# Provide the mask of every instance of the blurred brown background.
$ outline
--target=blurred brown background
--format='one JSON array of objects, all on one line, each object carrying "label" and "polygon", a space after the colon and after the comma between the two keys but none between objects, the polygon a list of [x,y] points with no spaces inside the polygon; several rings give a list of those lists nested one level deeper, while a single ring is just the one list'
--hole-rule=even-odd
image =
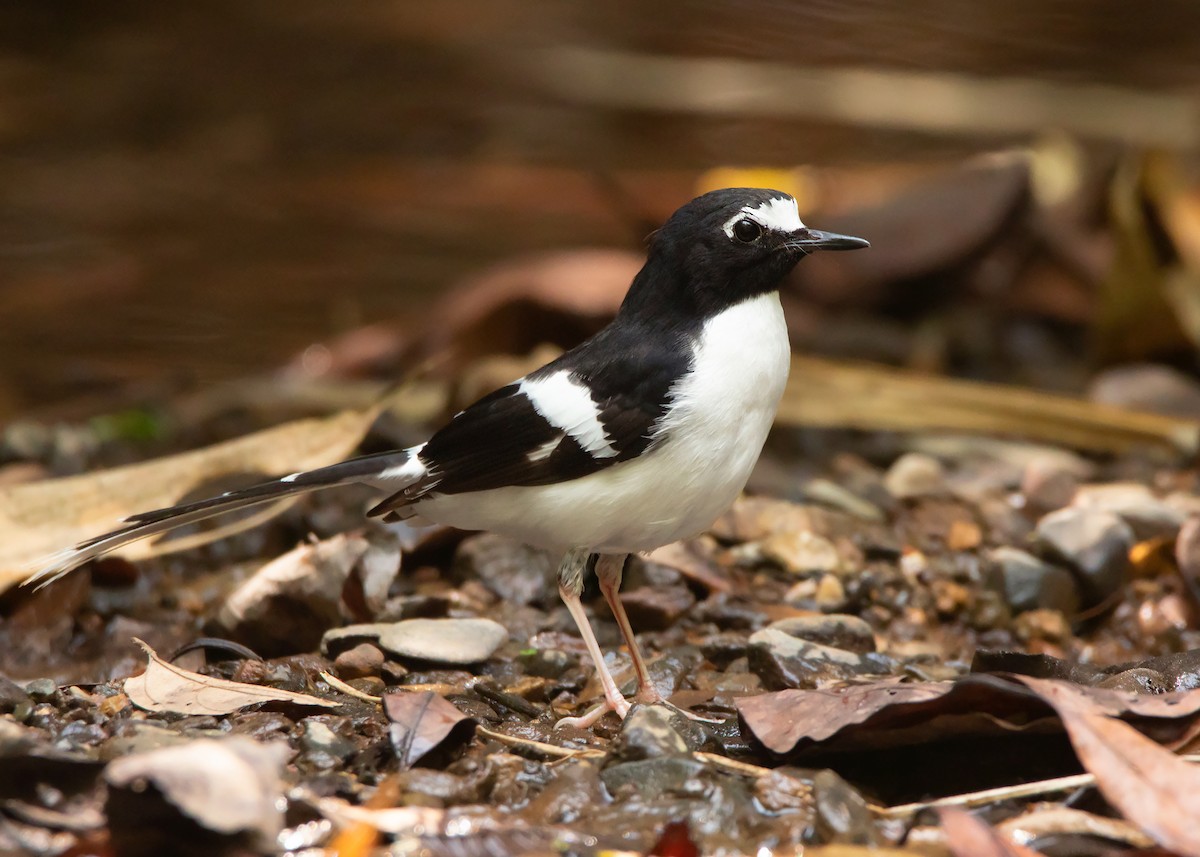
[{"label": "blurred brown background", "polygon": [[[807,188],[811,222],[887,201],[897,187],[974,155],[1059,134],[1109,168],[1131,152],[1165,151],[1188,169],[1200,145],[1200,7],[1186,2],[889,2],[885,0],[549,3],[508,0],[442,3],[47,3],[32,0],[0,6],[0,422],[85,401],[84,412],[111,395],[148,397],[279,367],[307,345],[380,319],[418,327],[428,303],[464,277],[498,261],[553,248],[607,245],[636,251],[645,232],[727,166],[787,169]],[[908,326],[921,323],[892,302],[882,308]],[[1065,310],[1055,324],[1087,321]]]}]

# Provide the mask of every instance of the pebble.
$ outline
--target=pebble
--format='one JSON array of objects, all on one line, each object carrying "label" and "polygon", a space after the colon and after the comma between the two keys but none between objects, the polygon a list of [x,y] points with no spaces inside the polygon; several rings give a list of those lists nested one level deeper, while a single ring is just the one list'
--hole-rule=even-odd
[{"label": "pebble", "polygon": [[842,569],[842,561],[836,548],[831,541],[810,531],[800,530],[786,530],[773,534],[761,543],[762,555],[793,574],[836,572]]},{"label": "pebble", "polygon": [[614,757],[627,761],[631,761],[666,756],[688,755],[689,747],[683,736],[674,728],[672,721],[676,714],[663,705],[635,705],[623,722],[620,735],[613,749]]},{"label": "pebble", "polygon": [[383,652],[376,646],[370,643],[363,642],[339,654],[334,661],[334,665],[340,678],[347,680],[379,675],[381,669],[384,662]]},{"label": "pebble", "polygon": [[675,755],[624,762],[606,767],[601,773],[601,780],[612,795],[626,789],[632,789],[645,798],[657,799],[664,795],[683,792],[692,782],[698,785],[705,772],[705,764],[690,757]]},{"label": "pebble", "polygon": [[844,586],[839,577],[833,574],[824,574],[819,581],[814,596],[814,603],[823,611],[832,612],[843,609],[846,605],[847,598]]},{"label": "pebble", "polygon": [[874,503],[854,493],[847,488],[831,480],[822,478],[814,478],[805,484],[803,490],[805,498],[811,502],[831,507],[866,521],[881,523],[887,519],[882,509]]},{"label": "pebble", "polygon": [[506,601],[519,605],[542,604],[550,597],[557,597],[556,563],[548,553],[495,534],[485,533],[464,539],[455,556],[455,572],[463,578],[480,580],[493,592]]},{"label": "pebble", "polygon": [[1084,606],[1092,606],[1100,603],[1113,594],[1123,585],[1130,563],[1128,553],[1135,541],[1133,530],[1120,517],[1109,511],[1075,507],[1069,507],[1051,513],[1040,519],[1036,528],[1036,534],[1041,543],[1053,554],[1070,564],[1078,573]]},{"label": "pebble", "polygon": [[1084,486],[1075,494],[1073,505],[1079,508],[1106,511],[1115,514],[1130,526],[1139,541],[1159,537],[1175,537],[1186,519],[1186,513],[1157,497],[1148,486],[1136,483],[1111,483]]},{"label": "pebble", "polygon": [[651,586],[640,587],[620,596],[632,624],[638,631],[649,630],[664,630],[675,624],[696,602],[696,598],[688,587],[683,585]]},{"label": "pebble", "polygon": [[518,658],[529,675],[548,679],[558,679],[568,672],[577,662],[577,658],[562,649],[554,648],[543,648],[522,652]]},{"label": "pebble", "polygon": [[425,619],[421,618],[389,623],[375,623],[352,625],[327,631],[322,640],[321,649],[324,654],[341,653],[365,643],[374,643],[382,650],[395,655],[446,664],[471,664],[486,660],[508,640],[508,631],[497,622],[484,618],[455,618]]},{"label": "pebble", "polygon": [[1029,507],[1039,512],[1052,511],[1066,506],[1071,502],[1080,483],[1078,473],[1055,456],[1040,456],[1031,460],[1024,469],[1021,480],[1020,489]]},{"label": "pebble", "polygon": [[325,723],[312,716],[302,721],[302,733],[300,737],[300,744],[306,755],[306,760],[309,764],[322,769],[329,769],[355,752],[358,748],[355,743],[337,734]]},{"label": "pebble", "polygon": [[748,659],[751,670],[760,677],[767,687],[775,689],[792,687],[809,688],[836,681],[843,681],[859,676],[889,672],[888,659],[878,655],[868,656],[799,639],[776,628],[766,628],[751,635],[748,642]]},{"label": "pebble", "polygon": [[772,622],[767,628],[777,630],[799,639],[842,650],[862,654],[878,651],[873,630],[867,622],[859,617],[845,614],[829,614],[828,615],[789,617]]},{"label": "pebble", "polygon": [[863,796],[848,783],[832,770],[825,769],[816,773],[813,778],[813,787],[815,798],[817,841],[824,843],[835,843],[865,846],[875,846],[877,837],[871,812]]},{"label": "pebble", "polygon": [[1092,401],[1172,416],[1191,418],[1200,416],[1200,387],[1194,379],[1170,367],[1156,364],[1133,364],[1113,368],[1099,374],[1090,383],[1088,394]]},{"label": "pebble", "polygon": [[1181,529],[1175,543],[1175,559],[1181,575],[1193,596],[1200,598],[1200,516],[1188,518]]},{"label": "pebble", "polygon": [[884,477],[884,484],[890,494],[897,499],[905,499],[942,493],[945,489],[945,471],[939,460],[925,453],[909,452],[899,457],[888,470]]},{"label": "pebble", "polygon": [[1001,546],[988,551],[987,557],[999,579],[999,587],[1012,610],[1016,612],[1038,609],[1058,610],[1069,616],[1077,613],[1080,603],[1078,586],[1073,575],[1064,569],[1045,562],[1022,550],[1007,546]]},{"label": "pebble", "polygon": [[25,692],[34,702],[41,702],[52,701],[56,696],[58,690],[58,686],[52,679],[46,678],[39,678],[28,682],[25,687]]},{"label": "pebble", "polygon": [[31,697],[27,692],[14,682],[0,675],[0,713],[12,713],[18,705],[30,702]]}]

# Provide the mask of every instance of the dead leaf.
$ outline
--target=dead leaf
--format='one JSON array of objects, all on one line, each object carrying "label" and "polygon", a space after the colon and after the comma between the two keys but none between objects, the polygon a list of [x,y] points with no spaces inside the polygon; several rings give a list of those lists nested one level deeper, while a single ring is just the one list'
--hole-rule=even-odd
[{"label": "dead leaf", "polygon": [[135,642],[145,650],[149,657],[147,668],[141,675],[130,677],[124,682],[124,692],[137,707],[150,711],[194,714],[225,715],[248,706],[265,702],[287,702],[292,704],[325,707],[338,707],[341,703],[305,694],[220,679],[182,669],[161,659],[145,642],[135,638]]},{"label": "dead leaf", "polygon": [[985,823],[964,810],[956,808],[942,808],[937,811],[946,837],[946,843],[955,857],[1034,857],[1041,853],[1029,848],[1008,841],[1000,834]]},{"label": "dead leaf", "polygon": [[[124,467],[22,485],[0,487],[0,591],[24,580],[46,557],[111,528],[113,523],[138,512],[171,506],[196,487],[230,475],[253,474],[265,477],[332,464],[348,456],[358,445],[378,412],[376,408],[342,412],[326,418],[300,420],[197,450]],[[183,538],[141,540],[121,548],[114,553],[132,560],[185,549],[241,531],[280,511],[282,504],[274,504],[262,513]]]},{"label": "dead leaf", "polygon": [[[145,786],[151,783],[167,801],[206,829],[224,834],[253,832],[263,844],[272,844],[283,825],[282,776],[283,766],[293,753],[284,741],[259,742],[248,737],[236,735],[218,739],[199,739],[183,744],[120,757],[111,761],[105,771],[105,778],[110,786],[124,793],[114,800],[119,804],[114,829],[131,824],[145,800]],[[110,816],[113,812],[114,798],[110,797]]]},{"label": "dead leaf", "polygon": [[1140,447],[1169,450],[1177,455],[1192,456],[1200,449],[1200,422],[1138,412],[1022,388],[945,378],[882,366],[794,355],[787,387],[775,420],[781,425],[897,431],[939,430],[1018,437],[1096,452],[1121,452]]},{"label": "dead leaf", "polygon": [[1054,707],[1063,722],[1076,753],[1084,767],[1096,777],[1097,785],[1104,797],[1130,821],[1142,828],[1158,843],[1186,857],[1200,857],[1200,827],[1195,822],[1200,816],[1200,768],[1187,763],[1125,723],[1110,716],[1080,689],[1066,683],[1025,677],[1021,680]]},{"label": "dead leaf", "polygon": [[402,770],[408,768],[445,742],[455,743],[465,740],[473,733],[474,720],[462,714],[454,705],[435,693],[427,692],[389,692],[383,696],[384,711],[390,722],[390,737]]},{"label": "dead leaf", "polygon": [[356,806],[335,797],[318,797],[314,795],[308,799],[320,813],[340,828],[348,828],[358,825],[363,825],[373,830],[395,836],[421,836],[442,832],[446,811],[440,808],[413,806],[396,806],[388,807]]}]

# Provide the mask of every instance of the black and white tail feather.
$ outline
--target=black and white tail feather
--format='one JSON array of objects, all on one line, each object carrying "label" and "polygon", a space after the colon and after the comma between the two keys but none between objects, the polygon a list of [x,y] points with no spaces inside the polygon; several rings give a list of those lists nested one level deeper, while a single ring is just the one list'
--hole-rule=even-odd
[{"label": "black and white tail feather", "polygon": [[419,463],[419,446],[411,449],[363,456],[325,467],[293,474],[202,500],[136,514],[125,519],[125,526],[85,541],[48,558],[45,564],[25,581],[40,588],[51,583],[89,561],[130,543],[228,513],[331,487],[359,483],[400,491],[422,480],[428,473]]}]

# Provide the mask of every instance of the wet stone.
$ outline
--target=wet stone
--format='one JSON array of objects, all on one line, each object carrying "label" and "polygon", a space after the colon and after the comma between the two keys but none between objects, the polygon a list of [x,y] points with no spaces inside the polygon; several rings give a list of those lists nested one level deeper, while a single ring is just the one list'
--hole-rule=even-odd
[{"label": "wet stone", "polygon": [[1200,516],[1189,518],[1182,527],[1175,543],[1175,558],[1182,577],[1194,596],[1200,597]]},{"label": "wet stone", "polygon": [[300,742],[304,755],[304,759],[308,764],[321,769],[328,769],[333,767],[356,751],[357,747],[354,742],[337,734],[330,726],[314,717],[310,717],[301,722],[302,731]]},{"label": "wet stone", "polygon": [[923,453],[906,453],[895,461],[884,476],[884,484],[890,494],[897,499],[907,499],[941,493],[945,490],[945,472],[941,463],[935,458]]},{"label": "wet stone", "polygon": [[447,664],[471,664],[487,660],[508,638],[508,632],[502,625],[489,619],[479,618],[412,619],[386,625],[378,637],[378,646],[393,655]]},{"label": "wet stone", "polygon": [[815,800],[817,840],[822,843],[834,843],[869,846],[876,844],[877,837],[868,805],[862,795],[843,779],[831,770],[821,770],[813,776],[813,787]]},{"label": "wet stone", "polygon": [[760,677],[768,688],[811,688],[832,682],[848,680],[859,676],[886,674],[892,670],[890,659],[874,653],[865,655],[802,640],[775,628],[767,628],[752,634],[749,640],[748,657],[751,670]]},{"label": "wet stone", "polygon": [[687,756],[662,756],[660,757],[619,763],[605,768],[600,775],[605,787],[614,795],[631,790],[646,798],[653,798],[668,793],[685,791],[690,782],[696,782],[705,774],[704,764]]},{"label": "wet stone", "polygon": [[344,680],[348,680],[370,676],[378,676],[384,662],[383,652],[374,644],[363,642],[339,654],[334,661],[338,676]]},{"label": "wet stone", "polygon": [[796,574],[820,572],[837,572],[842,570],[842,560],[834,544],[828,539],[807,530],[786,530],[773,534],[761,543],[760,547],[763,557],[775,563],[789,572]]},{"label": "wet stone", "polygon": [[1029,462],[1022,473],[1020,489],[1029,507],[1040,513],[1065,507],[1072,501],[1080,481],[1077,472],[1054,456],[1039,456]]},{"label": "wet stone", "polygon": [[874,633],[870,625],[860,617],[843,614],[828,614],[817,616],[790,617],[772,622],[767,628],[778,630],[799,639],[846,651],[862,654],[877,651]]},{"label": "wet stone", "polygon": [[1109,511],[1070,507],[1046,515],[1038,523],[1036,531],[1038,538],[1047,549],[1073,567],[1078,573],[1085,606],[1097,605],[1114,593],[1123,585],[1129,565],[1128,553],[1135,540],[1133,531],[1120,517]]},{"label": "wet stone", "polygon": [[639,631],[646,630],[664,630],[675,624],[695,603],[695,597],[685,585],[673,586],[648,586],[639,588],[620,596],[634,628]]},{"label": "wet stone", "polygon": [[690,749],[683,736],[674,728],[673,721],[677,715],[666,706],[656,705],[636,705],[625,719],[613,751],[616,758],[626,761],[633,761],[664,756],[686,755]]},{"label": "wet stone", "polygon": [[719,668],[727,667],[729,663],[745,654],[747,642],[747,636],[744,632],[728,631],[706,636],[701,645],[701,651],[706,658]]},{"label": "wet stone", "polygon": [[555,648],[545,648],[531,651],[524,651],[519,655],[519,660],[529,675],[549,679],[559,679],[577,664],[578,658],[563,650]]},{"label": "wet stone", "polygon": [[1022,550],[1006,546],[992,549],[987,555],[998,577],[999,587],[1012,610],[1016,612],[1038,609],[1058,610],[1067,615],[1074,615],[1079,609],[1080,598],[1077,584],[1073,575],[1063,569],[1045,562]]},{"label": "wet stone", "polygon": [[523,605],[545,603],[548,598],[557,597],[556,563],[547,552],[529,547],[510,539],[487,532],[465,539],[459,547],[455,560],[455,571],[462,579],[479,579],[494,593],[507,602]]}]

